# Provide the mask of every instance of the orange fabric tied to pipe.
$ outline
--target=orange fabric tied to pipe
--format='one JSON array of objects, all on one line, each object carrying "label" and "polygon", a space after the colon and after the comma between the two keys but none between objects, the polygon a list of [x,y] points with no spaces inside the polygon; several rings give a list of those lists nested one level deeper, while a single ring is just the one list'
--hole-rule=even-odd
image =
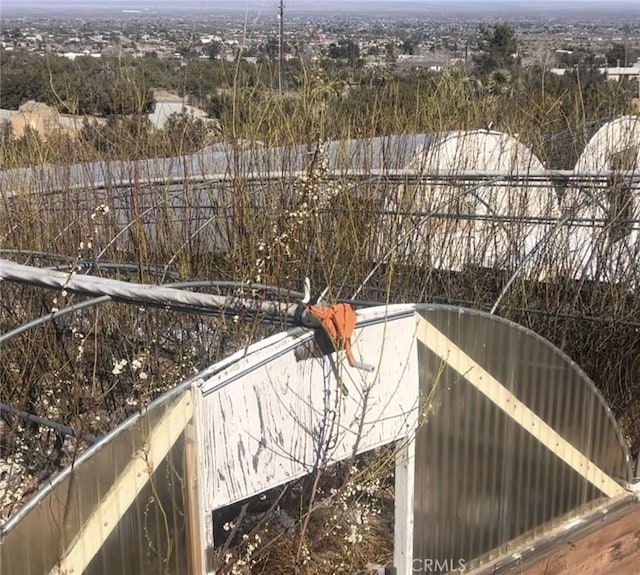
[{"label": "orange fabric tied to pipe", "polygon": [[307,307],[308,312],[318,319],[336,347],[336,349],[344,349],[350,366],[355,367],[356,363],[351,346],[351,337],[355,329],[356,323],[356,314],[353,308],[347,304],[341,303],[330,307],[312,306]]}]

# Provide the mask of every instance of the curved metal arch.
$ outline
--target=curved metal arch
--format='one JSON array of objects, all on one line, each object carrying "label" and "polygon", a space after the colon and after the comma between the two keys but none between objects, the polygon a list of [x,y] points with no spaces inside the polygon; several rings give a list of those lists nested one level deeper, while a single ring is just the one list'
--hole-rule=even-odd
[{"label": "curved metal arch", "polygon": [[438,206],[420,218],[421,219],[399,236],[392,239],[392,245],[378,260],[371,270],[353,293],[351,299],[355,299],[380,267],[400,248],[400,244],[418,229],[422,226],[435,214],[445,207],[459,198],[467,194],[473,193],[488,184],[500,182],[500,178],[496,177],[484,182],[466,188],[444,201],[438,204]]}]

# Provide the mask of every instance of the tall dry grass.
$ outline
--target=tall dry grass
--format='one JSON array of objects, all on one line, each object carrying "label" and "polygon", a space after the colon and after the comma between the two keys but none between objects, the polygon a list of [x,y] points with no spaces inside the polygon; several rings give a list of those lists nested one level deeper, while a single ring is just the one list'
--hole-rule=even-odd
[{"label": "tall dry grass", "polygon": [[[604,83],[586,93],[580,84],[560,86],[550,76],[520,78],[505,92],[492,92],[454,71],[408,79],[370,77],[368,84],[353,83],[319,70],[302,68],[297,89],[282,96],[260,86],[238,83],[229,94],[221,114],[222,132],[206,142],[218,144],[217,160],[224,161],[224,178],[210,178],[212,150],[197,154],[186,140],[148,131],[134,122],[101,132],[99,147],[90,139],[71,141],[62,136],[45,141],[30,134],[2,148],[2,189],[0,208],[0,257],[33,265],[149,283],[201,280],[263,284],[298,291],[306,275],[318,291],[327,286],[329,300],[357,296],[369,302],[444,302],[490,310],[499,298],[498,313],[533,329],[566,351],[594,379],[627,431],[630,444],[638,441],[639,371],[640,309],[635,272],[617,284],[592,282],[560,275],[540,280],[508,271],[470,264],[456,272],[435,269],[422,258],[406,258],[393,248],[400,218],[420,223],[420,229],[455,215],[455,202],[443,206],[436,222],[422,203],[403,204],[403,213],[384,213],[401,187],[422,191],[426,184],[384,175],[362,178],[330,174],[317,145],[329,140],[484,128],[489,122],[531,148],[547,166],[571,168],[596,122],[626,112],[628,102],[617,87]],[[0,401],[74,428],[80,434],[103,435],[132,413],[188,375],[284,325],[265,326],[256,318],[203,316],[106,303],[44,323],[2,343]],[[5,478],[0,500],[3,520],[17,509],[32,490],[75,457],[84,445],[49,429],[4,413],[1,458]],[[82,300],[70,293],[49,291],[0,282],[0,334]],[[323,560],[345,554],[343,539],[332,538],[332,548],[308,550],[316,573],[322,571]],[[268,156],[281,177],[250,176],[247,166]],[[294,562],[299,558],[300,540],[279,537],[276,552]],[[388,556],[387,525],[375,524],[376,538],[366,542],[381,551],[380,562]],[[273,298],[268,290],[238,286],[209,288],[221,292]],[[474,184],[458,181],[433,187],[444,198]],[[278,146],[308,145],[303,161]],[[309,527],[312,541],[316,529],[325,529],[321,513]],[[265,554],[259,560],[274,573],[273,555]],[[561,263],[566,256],[559,248],[546,258]],[[157,165],[145,157],[181,156]],[[350,558],[349,568],[363,564],[364,557]],[[181,175],[173,181],[165,177],[176,168]],[[71,163],[119,160],[110,164]]]}]

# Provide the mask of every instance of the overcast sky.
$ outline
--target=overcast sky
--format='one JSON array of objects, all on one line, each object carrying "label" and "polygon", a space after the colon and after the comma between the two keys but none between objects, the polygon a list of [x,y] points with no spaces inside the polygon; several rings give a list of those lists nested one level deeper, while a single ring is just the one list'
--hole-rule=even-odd
[{"label": "overcast sky", "polygon": [[[527,5],[551,4],[559,6],[573,4],[598,4],[602,5],[623,4],[636,5],[640,13],[640,3],[633,0],[471,0],[328,0],[285,0],[285,5],[291,8],[310,5],[339,6],[352,5],[365,7],[374,4],[384,4],[392,8],[394,4],[399,5],[413,4],[426,6],[431,5],[463,4],[468,6],[479,5],[522,4]],[[30,6],[117,6],[146,7],[169,6],[176,6],[176,0],[2,0],[1,5]],[[277,6],[279,0],[183,0],[180,4],[187,6],[201,6],[213,9],[217,7],[233,5],[237,7],[266,8],[272,5]]]},{"label": "overcast sky", "polygon": [[[633,18],[640,17],[640,0],[285,0],[285,9],[291,13],[299,11],[308,11],[325,14],[345,12],[365,13],[369,11],[394,13],[401,16],[403,12],[431,10],[441,13],[467,11],[494,16],[502,12],[517,15],[518,11],[540,14],[545,12],[554,13],[565,10],[572,13],[578,13],[582,7],[591,12],[596,10],[603,15],[610,11],[614,15],[627,14]],[[132,10],[140,9],[153,12],[205,11],[214,13],[217,9],[227,11],[231,9],[238,11],[247,10],[267,14],[276,11],[279,0],[0,0],[2,11],[24,11],[28,13],[39,13],[43,17],[50,10],[55,12],[81,10],[85,13],[92,11],[120,13],[123,9]]]}]

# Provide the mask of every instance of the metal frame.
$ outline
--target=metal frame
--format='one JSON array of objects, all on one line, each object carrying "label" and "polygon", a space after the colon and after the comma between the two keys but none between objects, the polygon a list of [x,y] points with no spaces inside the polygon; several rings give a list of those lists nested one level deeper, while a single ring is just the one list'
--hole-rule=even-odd
[{"label": "metal frame", "polygon": [[[549,442],[564,446],[564,461],[613,498],[624,498],[624,487],[604,474],[533,414],[462,351],[452,364],[448,351],[453,344],[438,330],[423,320],[417,319],[417,337],[468,380],[470,371],[476,372],[471,382],[520,423],[527,421],[536,429],[529,432],[545,445]],[[142,412],[130,418],[81,454],[73,466],[79,466],[113,439],[135,424],[144,413],[173,399],[190,389],[203,396],[218,392],[241,376],[244,372],[235,374],[238,362],[249,359],[251,364],[262,365],[251,359],[274,344],[282,355],[311,340],[313,333],[298,327],[259,342],[204,370],[155,400]],[[396,487],[394,563],[399,573],[409,572],[413,558],[414,490],[416,469],[414,431],[417,427],[411,427],[404,437],[388,438],[400,445],[396,458]],[[534,332],[507,320],[474,310],[462,310],[453,306],[408,304],[369,310],[369,317],[358,324],[359,328],[376,325],[394,318],[408,317],[421,310],[438,310],[482,316],[516,329],[542,343],[570,363],[577,373],[582,375],[591,392],[602,405],[628,460],[629,454],[617,424],[598,389],[568,357]],[[91,521],[84,526],[78,540],[65,555],[62,565],[80,571],[84,569],[108,534],[108,530],[93,528]],[[146,473],[142,460],[133,460],[112,488],[127,500],[133,500],[140,489],[139,478]],[[0,536],[8,533],[62,481],[73,473],[74,467],[69,467],[59,474],[0,529]],[[182,405],[166,415],[160,427],[168,429],[174,434],[182,432],[184,426],[177,421],[188,421],[193,406]],[[156,437],[153,431],[148,441],[153,462],[159,462],[170,445],[171,439]],[[203,542],[209,527],[198,520],[189,522],[190,535]],[[196,565],[206,565],[205,559],[198,547],[192,546],[191,553]],[[108,507],[109,495],[100,504],[93,517],[102,521],[106,516],[97,512]],[[199,497],[194,493],[187,500],[191,512],[196,511]],[[198,477],[199,489],[203,488],[197,465],[190,471],[190,478]],[[111,526],[117,524],[119,516],[111,516],[107,519]],[[230,368],[229,375],[216,379],[216,375]],[[213,385],[204,383],[209,380],[217,382]]]}]

